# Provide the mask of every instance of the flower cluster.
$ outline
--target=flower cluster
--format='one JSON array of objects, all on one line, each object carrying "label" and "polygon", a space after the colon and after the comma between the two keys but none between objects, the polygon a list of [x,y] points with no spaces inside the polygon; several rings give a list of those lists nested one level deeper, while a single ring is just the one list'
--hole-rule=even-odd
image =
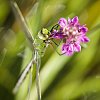
[{"label": "flower cluster", "polygon": [[60,18],[58,22],[59,27],[58,29],[54,29],[52,32],[52,37],[56,39],[64,39],[65,41],[62,46],[62,53],[63,53],[69,56],[72,55],[73,55],[74,52],[80,52],[81,50],[81,43],[89,42],[89,39],[86,35],[86,34],[88,30],[89,29],[85,26],[87,25],[80,25],[78,17],[77,16],[72,19],[68,18],[68,20],[67,20],[64,18]]}]

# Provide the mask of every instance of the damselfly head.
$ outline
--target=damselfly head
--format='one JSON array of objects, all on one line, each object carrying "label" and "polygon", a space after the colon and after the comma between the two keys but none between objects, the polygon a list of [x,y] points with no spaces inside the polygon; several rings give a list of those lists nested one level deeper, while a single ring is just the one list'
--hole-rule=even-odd
[{"label": "damselfly head", "polygon": [[48,30],[45,28],[44,28],[38,33],[38,37],[43,40],[47,40],[49,38],[49,34],[50,34],[49,30]]},{"label": "damselfly head", "polygon": [[49,30],[45,28],[42,29],[42,34],[47,35],[49,35]]}]

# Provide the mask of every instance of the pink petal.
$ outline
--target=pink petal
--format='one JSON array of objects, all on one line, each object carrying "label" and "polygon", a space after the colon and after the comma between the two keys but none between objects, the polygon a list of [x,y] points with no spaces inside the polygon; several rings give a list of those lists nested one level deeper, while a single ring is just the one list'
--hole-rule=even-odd
[{"label": "pink petal", "polygon": [[64,18],[60,18],[58,22],[58,23],[61,27],[65,27],[67,24],[67,20]]},{"label": "pink petal", "polygon": [[84,34],[88,31],[88,28],[83,26],[81,26],[80,29],[81,33]]},{"label": "pink petal", "polygon": [[81,42],[89,42],[91,40],[86,36],[82,36],[81,38]]},{"label": "pink petal", "polygon": [[74,51],[73,48],[73,44],[70,44],[70,45],[67,52],[66,51],[66,55],[70,56],[73,55]]},{"label": "pink petal", "polygon": [[72,56],[74,52],[75,51],[68,51],[70,52],[66,52],[67,57],[68,56]]},{"label": "pink petal", "polygon": [[65,53],[66,51],[65,47],[66,49],[66,44],[63,44],[62,47],[62,53]]},{"label": "pink petal", "polygon": [[78,23],[78,17],[76,15],[72,20],[73,24],[77,25]]},{"label": "pink petal", "polygon": [[76,52],[80,52],[81,50],[81,46],[80,45],[75,43],[74,46],[74,51]]},{"label": "pink petal", "polygon": [[68,24],[72,23],[71,22],[71,20],[68,16]]},{"label": "pink petal", "polygon": [[68,56],[70,56],[74,53],[73,48],[73,44],[63,44],[62,49],[62,53],[64,53]]}]

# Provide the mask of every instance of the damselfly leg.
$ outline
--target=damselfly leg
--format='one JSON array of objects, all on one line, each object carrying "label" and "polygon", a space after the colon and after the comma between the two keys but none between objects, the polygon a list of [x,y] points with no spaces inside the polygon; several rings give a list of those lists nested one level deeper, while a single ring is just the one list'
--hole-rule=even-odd
[{"label": "damselfly leg", "polygon": [[59,26],[60,25],[56,24],[51,28],[50,32],[54,31],[53,30],[58,28]]},{"label": "damselfly leg", "polygon": [[54,47],[51,42],[51,45],[56,53],[60,56],[64,55],[66,53],[59,53],[57,50],[58,44],[57,47]]}]

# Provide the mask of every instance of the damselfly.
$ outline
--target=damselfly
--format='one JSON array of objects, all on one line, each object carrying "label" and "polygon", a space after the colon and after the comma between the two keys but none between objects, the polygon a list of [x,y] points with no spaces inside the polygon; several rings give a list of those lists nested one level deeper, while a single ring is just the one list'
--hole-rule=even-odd
[{"label": "damselfly", "polygon": [[[21,76],[18,81],[13,91],[15,93],[17,92],[21,84],[24,80],[28,73],[31,69],[34,64],[36,64],[36,82],[37,88],[38,100],[41,100],[41,92],[39,82],[39,70],[41,61],[41,57],[44,55],[45,51],[49,44],[51,44],[53,47],[52,42],[56,45],[57,45],[52,39],[50,36],[52,30],[58,28],[58,24],[56,24],[56,25],[52,27],[50,31],[45,28],[42,29],[38,34],[35,39],[33,38],[32,33],[27,25],[27,23],[22,14],[17,4],[17,3],[12,0],[10,0],[11,6],[16,17],[19,21],[26,36],[26,37],[28,40],[31,46],[33,51],[34,51],[33,54],[33,56],[31,60],[28,65],[27,65],[25,69],[21,75]],[[63,55],[61,54],[60,54],[57,52],[59,55]]]}]

